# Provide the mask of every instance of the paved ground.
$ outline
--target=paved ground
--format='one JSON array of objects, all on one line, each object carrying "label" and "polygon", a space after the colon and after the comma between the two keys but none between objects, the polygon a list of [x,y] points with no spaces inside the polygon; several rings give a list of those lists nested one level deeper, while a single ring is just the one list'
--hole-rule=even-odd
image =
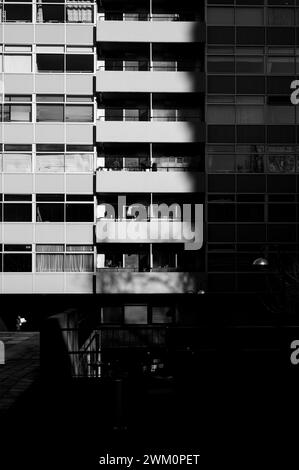
[{"label": "paved ground", "polygon": [[31,332],[0,332],[0,340],[4,342],[5,346],[5,365],[0,365],[0,415],[4,412],[8,412],[18,400],[33,384],[39,376],[40,356],[39,333]]}]

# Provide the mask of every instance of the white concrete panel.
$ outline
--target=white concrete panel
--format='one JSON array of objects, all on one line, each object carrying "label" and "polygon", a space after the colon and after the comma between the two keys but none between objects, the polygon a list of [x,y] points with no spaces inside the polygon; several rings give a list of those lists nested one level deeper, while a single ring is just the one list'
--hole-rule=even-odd
[{"label": "white concrete panel", "polygon": [[108,193],[150,193],[182,193],[199,192],[204,191],[204,182],[203,173],[183,171],[170,171],[152,172],[138,171],[134,172],[128,171],[98,171],[96,177],[96,188],[97,192]]},{"label": "white concrete panel", "polygon": [[78,143],[81,144],[87,144],[91,145],[93,144],[93,140],[94,128],[92,124],[76,123],[78,124],[67,124],[66,127],[66,142],[72,144]]},{"label": "white concrete panel", "polygon": [[7,74],[9,73],[3,75],[4,79],[4,93],[9,94],[26,94],[24,93],[32,94],[34,91],[34,74]]},{"label": "white concrete panel", "polygon": [[66,223],[66,243],[71,244],[93,244],[94,238],[94,225],[90,223]]},{"label": "white concrete panel", "polygon": [[109,294],[127,294],[131,293],[138,294],[182,294],[192,291],[196,292],[199,290],[202,277],[202,273],[162,272],[138,273],[130,271],[121,271],[115,272],[103,269],[98,271],[96,275],[96,293]]},{"label": "white concrete panel", "polygon": [[179,143],[188,143],[204,141],[204,126],[202,123],[194,122],[137,122],[99,121],[98,119],[97,126],[97,142],[126,142]]},{"label": "white concrete panel", "polygon": [[24,174],[17,173],[13,174],[3,174],[3,193],[20,194],[29,193],[30,195],[33,191],[33,174]]},{"label": "white concrete panel", "polygon": [[66,77],[66,93],[69,94],[81,94],[85,95],[86,94],[93,94],[93,80],[94,76],[91,74],[78,74],[72,73],[74,74],[67,74]]},{"label": "white concrete panel", "polygon": [[35,293],[64,293],[64,273],[36,273],[34,276],[34,287]]},{"label": "white concrete panel", "polygon": [[168,72],[134,71],[97,71],[97,81],[96,85],[97,91],[106,92],[146,92],[169,93],[186,93],[203,91],[204,87],[204,76],[202,73],[182,72]]},{"label": "white concrete panel", "polygon": [[37,123],[36,126],[36,142],[39,143],[64,143],[65,127],[63,123],[59,124],[45,123]]},{"label": "white concrete panel", "polygon": [[35,29],[36,27],[36,43],[43,45],[50,44],[57,45],[65,43],[65,24],[49,24],[43,23],[45,24],[36,24]]},{"label": "white concrete panel", "polygon": [[3,25],[4,35],[4,42],[11,44],[26,44],[31,45],[34,41],[34,24],[24,24],[17,22],[12,24],[7,23]]},{"label": "white concrete panel", "polygon": [[93,24],[78,24],[74,25],[66,24],[66,40],[67,44],[82,45],[88,45],[93,46],[94,42],[94,28]]},{"label": "white concrete panel", "polygon": [[65,223],[52,223],[35,223],[35,237],[36,243],[46,244],[49,243],[65,243]]},{"label": "white concrete panel", "polygon": [[54,173],[56,174],[35,174],[35,193],[65,193],[65,178],[64,174]]},{"label": "white concrete panel", "polygon": [[66,178],[66,192],[75,194],[82,193],[86,193],[93,194],[93,175],[91,174],[76,174],[72,175],[67,173]]},{"label": "white concrete panel", "polygon": [[65,278],[65,292],[69,293],[78,294],[88,293],[89,294],[93,293],[93,274],[87,273],[76,273],[72,274],[66,273]]},{"label": "white concrete panel", "polygon": [[97,41],[114,42],[116,37],[119,42],[143,42],[166,43],[177,43],[200,42],[204,40],[204,26],[197,22],[186,22],[154,21],[150,22],[142,21],[98,21],[97,26]]},{"label": "white concrete panel", "polygon": [[3,235],[3,243],[12,244],[32,244],[34,241],[34,223],[24,223],[18,222],[12,223],[6,222],[2,223]]},{"label": "white concrete panel", "polygon": [[3,279],[2,283],[3,289],[3,293],[15,293],[19,294],[21,293],[28,294],[33,293],[33,273],[6,273],[2,275]]},{"label": "white concrete panel", "polygon": [[62,74],[56,74],[53,73],[49,74],[36,74],[36,93],[46,93],[44,94],[57,93],[64,94],[65,92],[65,82],[64,75]]},{"label": "white concrete panel", "polygon": [[33,124],[10,123],[5,123],[3,126],[3,139],[4,143],[11,143],[30,144],[34,141],[33,136]]}]

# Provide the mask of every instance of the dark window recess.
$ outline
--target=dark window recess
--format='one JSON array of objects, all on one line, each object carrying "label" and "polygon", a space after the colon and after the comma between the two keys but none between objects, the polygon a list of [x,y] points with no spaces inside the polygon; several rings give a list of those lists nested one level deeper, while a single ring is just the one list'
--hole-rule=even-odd
[{"label": "dark window recess", "polygon": [[263,27],[237,27],[236,35],[237,39],[237,44],[240,45],[263,45],[265,42],[265,31]]},{"label": "dark window recess", "polygon": [[38,203],[36,206],[36,221],[39,222],[63,222],[64,220],[64,204],[49,204],[51,203],[46,204]]},{"label": "dark window recess", "polygon": [[221,93],[234,94],[235,92],[235,77],[233,76],[219,76],[209,75],[208,78],[208,93],[212,93],[216,94]]},{"label": "dark window recess", "polygon": [[282,225],[280,224],[269,224],[268,227],[268,241],[271,242],[295,242],[296,240],[296,224],[293,225],[289,224]]},{"label": "dark window recess", "polygon": [[44,201],[59,202],[64,201],[64,194],[37,194],[36,197],[36,201],[41,201],[46,202]]},{"label": "dark window recess", "polygon": [[24,194],[4,194],[4,200],[7,201],[31,201],[32,199],[32,195]]},{"label": "dark window recess", "polygon": [[237,281],[238,285],[238,291],[247,292],[263,292],[266,288],[267,287],[265,274],[261,274],[256,273],[252,274],[246,274],[238,275]]},{"label": "dark window recess", "polygon": [[210,242],[231,242],[235,241],[235,225],[233,224],[209,224],[208,229],[208,238]]},{"label": "dark window recess", "polygon": [[266,240],[266,225],[264,224],[243,224],[237,226],[237,240],[240,242],[262,242]]},{"label": "dark window recess", "polygon": [[31,272],[32,270],[32,256],[31,254],[19,253],[5,253],[3,257],[4,261],[4,267],[3,271],[6,272]]},{"label": "dark window recess", "polygon": [[32,245],[14,245],[10,244],[8,245],[4,245],[4,251],[27,251],[31,252],[32,250]]},{"label": "dark window recess", "polygon": [[266,179],[265,175],[238,175],[237,178],[237,192],[250,193],[262,193],[266,191]]},{"label": "dark window recess", "polygon": [[93,222],[94,218],[94,206],[90,204],[66,204],[66,222]]},{"label": "dark window recess", "polygon": [[38,72],[64,72],[64,55],[62,54],[37,54],[36,56],[36,60],[37,68]]},{"label": "dark window recess", "polygon": [[235,269],[235,256],[232,254],[228,254],[219,253],[215,254],[209,254],[208,257],[208,270],[211,271],[234,271]]},{"label": "dark window recess", "polygon": [[252,125],[244,126],[246,125],[242,126],[237,126],[237,142],[240,143],[261,143],[265,142],[265,127],[263,126],[256,126]]},{"label": "dark window recess", "polygon": [[295,143],[296,141],[296,127],[294,126],[268,126],[267,129],[267,142],[270,143]]},{"label": "dark window recess", "polygon": [[267,28],[267,43],[270,45],[293,45],[295,42],[295,28],[286,27],[288,28],[280,27],[276,27],[274,28]]},{"label": "dark window recess", "polygon": [[224,274],[219,274],[209,275],[209,292],[226,292],[235,291],[235,276],[234,274],[230,274],[222,273]]},{"label": "dark window recess", "polygon": [[10,5],[6,4],[5,7],[5,21],[10,22],[32,22],[32,6],[30,5]]},{"label": "dark window recess", "polygon": [[268,209],[268,221],[271,222],[296,222],[296,205],[294,204],[269,204]]},{"label": "dark window recess", "polygon": [[240,222],[264,222],[264,206],[261,204],[239,204],[237,207],[237,221]]},{"label": "dark window recess", "polygon": [[72,54],[66,56],[66,72],[82,72],[93,73],[94,69],[94,56],[90,54],[91,55],[82,55]]},{"label": "dark window recess", "polygon": [[37,22],[41,22],[48,23],[46,22],[55,23],[62,23],[66,20],[65,19],[64,5],[37,5]]},{"label": "dark window recess", "polygon": [[103,315],[103,323],[114,324],[121,324],[123,321],[123,311],[122,307],[103,307],[102,311]]},{"label": "dark window recess", "polygon": [[234,222],[235,220],[235,205],[233,204],[209,204],[208,209],[208,218],[209,222]]},{"label": "dark window recess", "polygon": [[279,76],[273,77],[273,76],[267,78],[267,92],[269,95],[273,94],[286,95],[290,95],[290,85],[291,81],[289,76],[287,77],[277,77]]},{"label": "dark window recess", "polygon": [[229,44],[234,44],[235,42],[235,31],[233,27],[208,27],[208,31],[207,35],[209,44],[222,44],[220,45]]},{"label": "dark window recess", "polygon": [[211,192],[226,192],[231,193],[235,191],[235,176],[233,175],[209,175],[208,178],[208,191]]},{"label": "dark window recess", "polygon": [[227,143],[234,142],[235,140],[235,128],[236,127],[227,125],[227,126],[210,125],[209,127],[208,125],[208,142],[211,143]]},{"label": "dark window recess", "polygon": [[296,191],[296,179],[295,175],[268,175],[268,177],[267,188],[269,193],[295,193]]},{"label": "dark window recess", "polygon": [[265,92],[265,83],[264,76],[238,76],[237,79],[237,94],[264,94]]},{"label": "dark window recess", "polygon": [[4,222],[32,222],[32,208],[31,204],[18,204],[12,203],[10,204],[4,204],[4,219],[3,217]]}]

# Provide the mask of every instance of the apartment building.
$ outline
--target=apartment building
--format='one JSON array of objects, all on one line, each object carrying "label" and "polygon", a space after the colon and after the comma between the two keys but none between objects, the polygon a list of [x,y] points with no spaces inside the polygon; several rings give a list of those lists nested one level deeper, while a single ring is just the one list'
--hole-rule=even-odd
[{"label": "apartment building", "polygon": [[[1,248],[1,294],[11,294],[14,302],[43,305],[45,297],[50,302],[89,301],[105,324],[172,324],[198,321],[198,311],[204,312],[202,292],[214,299],[217,295],[264,292],[268,287],[268,277],[251,266],[256,257],[266,256],[273,267],[282,256],[295,259],[298,239],[297,174],[297,109],[290,102],[290,84],[296,76],[298,11],[294,1],[230,1],[182,2],[165,0],[42,1],[16,2],[5,0],[0,4],[2,45],[1,74],[2,117],[1,122],[1,191],[2,197]],[[196,235],[199,249],[191,249],[184,229]],[[192,207],[189,221],[183,219],[184,206]],[[171,210],[161,215],[161,205]]]},{"label": "apartment building", "polygon": [[[191,1],[184,7],[179,2],[159,1],[35,1],[31,2],[1,1],[2,68],[1,75],[2,117],[1,124],[2,155],[1,160],[2,210],[1,233],[1,294],[10,294],[17,309],[26,304],[25,310],[34,305],[43,308],[44,300],[60,302],[63,298],[67,306],[72,293],[80,301],[95,301],[96,309],[104,323],[173,323],[183,316],[184,294],[196,295],[203,290],[205,263],[202,249],[189,249],[184,230],[192,231],[196,223],[198,248],[203,244],[204,158],[205,125],[204,120],[204,6]],[[187,221],[182,219],[184,206],[190,206],[192,214]],[[173,210],[161,215],[160,204]]]}]

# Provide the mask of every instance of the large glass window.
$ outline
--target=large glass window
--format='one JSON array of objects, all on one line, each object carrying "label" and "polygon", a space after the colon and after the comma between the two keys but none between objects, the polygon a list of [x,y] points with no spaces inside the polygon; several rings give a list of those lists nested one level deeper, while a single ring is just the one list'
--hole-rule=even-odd
[{"label": "large glass window", "polygon": [[4,72],[9,73],[27,73],[32,72],[32,62],[31,55],[9,54],[5,54],[4,57]]}]

